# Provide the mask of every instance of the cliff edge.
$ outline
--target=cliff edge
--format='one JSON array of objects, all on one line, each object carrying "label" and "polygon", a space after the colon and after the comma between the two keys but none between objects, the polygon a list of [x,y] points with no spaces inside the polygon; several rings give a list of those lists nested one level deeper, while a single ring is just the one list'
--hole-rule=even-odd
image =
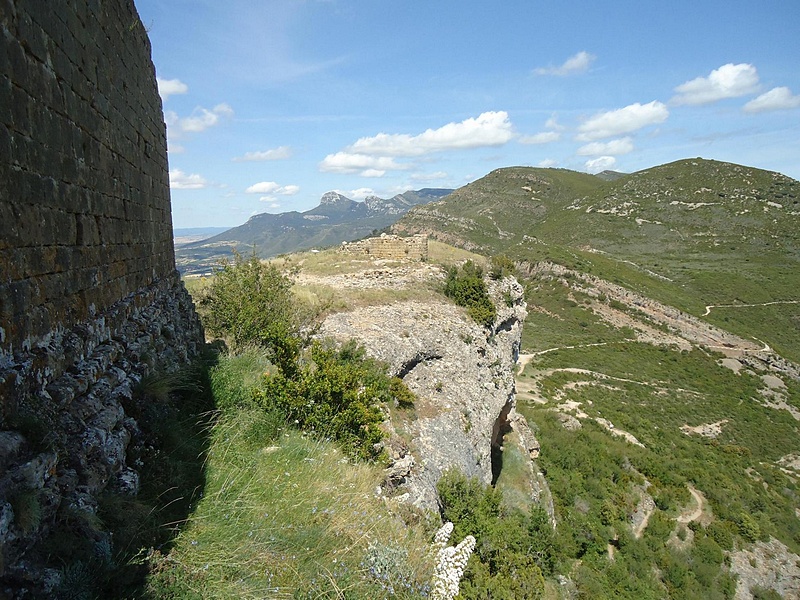
[{"label": "cliff edge", "polygon": [[[409,299],[378,305],[362,306],[328,316],[322,326],[319,335],[342,341],[355,338],[371,356],[388,363],[391,374],[401,378],[416,397],[414,418],[391,423],[393,434],[387,449],[394,464],[388,470],[388,483],[400,487],[401,498],[421,509],[438,509],[436,485],[443,472],[453,467],[488,484],[496,480],[501,467],[503,438],[514,418],[515,396],[514,367],[519,353],[522,323],[527,313],[521,285],[512,277],[497,281],[489,281],[489,293],[498,309],[498,316],[489,328],[476,324],[467,314],[444,297],[431,295],[423,300]],[[348,279],[338,279],[338,285],[380,285],[381,278],[352,274]],[[419,279],[431,278],[441,281],[444,277],[443,269],[418,262]],[[386,286],[392,285],[392,269],[385,269]],[[408,280],[408,269],[414,269],[407,264],[400,269]]]}]

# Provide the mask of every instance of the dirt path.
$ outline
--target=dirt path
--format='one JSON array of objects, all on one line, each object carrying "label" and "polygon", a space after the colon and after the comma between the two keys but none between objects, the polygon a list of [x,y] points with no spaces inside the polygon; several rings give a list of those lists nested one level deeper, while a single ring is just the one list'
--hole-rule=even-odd
[{"label": "dirt path", "polygon": [[543,350],[525,354],[518,354],[518,363],[519,367],[517,375],[521,375],[523,372],[525,367],[534,357],[556,351],[560,350],[602,346],[608,345],[612,343],[620,343],[618,342],[602,342],[598,343],[594,343],[563,346],[550,348]]},{"label": "dirt path", "polygon": [[655,511],[656,507],[655,503],[652,497],[647,493],[646,488],[640,490],[640,501],[637,506],[632,530],[635,538],[640,539],[648,524],[650,518]]},{"label": "dirt path", "polygon": [[694,510],[690,512],[685,511],[680,515],[676,519],[678,523],[685,524],[699,520],[702,516],[705,504],[705,500],[701,492],[695,489],[691,484],[687,484],[688,490],[695,500],[696,506]]},{"label": "dirt path", "polygon": [[764,303],[752,304],[732,304],[710,305],[705,306],[705,312],[703,316],[708,316],[713,308],[735,308],[758,307],[773,305],[788,304],[796,304],[800,303],[800,300],[790,300],[786,301],[773,301]]}]

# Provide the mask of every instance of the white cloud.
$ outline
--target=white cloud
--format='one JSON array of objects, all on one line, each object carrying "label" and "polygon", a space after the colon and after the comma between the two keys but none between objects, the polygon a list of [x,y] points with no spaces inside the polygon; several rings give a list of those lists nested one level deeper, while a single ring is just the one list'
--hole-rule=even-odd
[{"label": "white cloud", "polygon": [[259,199],[262,202],[269,202],[268,209],[277,209],[281,208],[280,202],[275,201],[275,198],[270,196],[264,196]]},{"label": "white cloud", "polygon": [[533,135],[525,136],[521,136],[518,141],[523,144],[544,144],[554,142],[560,140],[561,134],[556,131],[545,131],[547,132],[541,132]]},{"label": "white cloud", "polygon": [[545,126],[546,129],[556,131],[560,131],[565,128],[559,124],[555,115],[553,115],[546,121]]},{"label": "white cloud", "polygon": [[582,51],[569,58],[561,65],[556,67],[552,66],[544,68],[535,68],[534,73],[538,75],[547,75],[564,76],[586,72],[589,68],[591,64],[597,57],[585,51]]},{"label": "white cloud", "polygon": [[351,174],[360,172],[362,176],[371,177],[381,177],[389,170],[403,170],[408,168],[408,166],[395,162],[394,158],[345,152],[338,152],[338,153],[327,155],[319,165],[319,169],[324,172],[344,173]]},{"label": "white cloud", "polygon": [[586,161],[585,168],[587,172],[594,174],[607,170],[612,169],[616,166],[616,159],[612,156],[603,156]]},{"label": "white cloud", "polygon": [[200,174],[188,174],[178,169],[169,170],[169,181],[171,189],[184,189],[188,190],[197,189],[202,189],[208,187],[208,183]]},{"label": "white cloud", "polygon": [[222,103],[210,110],[200,107],[196,108],[193,112],[191,116],[181,118],[175,111],[165,111],[164,116],[166,125],[170,134],[192,133],[201,132],[219,123],[221,119],[231,117],[234,113],[233,109],[227,104]]},{"label": "white cloud", "polygon": [[290,158],[292,155],[292,149],[288,146],[279,146],[279,147],[265,151],[247,152],[241,157],[237,157],[232,160],[238,162],[263,161],[281,160]]},{"label": "white cloud", "polygon": [[418,182],[426,182],[437,181],[447,179],[448,173],[441,171],[430,173],[417,173],[410,176],[410,180]]},{"label": "white cloud", "polygon": [[361,138],[346,149],[350,154],[389,157],[408,157],[449,150],[503,145],[514,137],[513,127],[505,111],[491,111],[483,113],[475,118],[469,118],[459,123],[451,122],[437,129],[429,129],[419,135],[380,133],[374,136]]},{"label": "white cloud", "polygon": [[620,109],[597,114],[589,119],[579,126],[577,139],[581,141],[592,141],[608,137],[630,133],[647,126],[664,122],[669,117],[669,111],[663,103],[656,101],[645,104],[635,103]]},{"label": "white cloud", "polygon": [[[301,188],[296,185],[292,185],[282,186],[278,183],[265,181],[254,184],[248,187],[245,191],[245,193],[291,196],[297,194]],[[263,197],[259,200],[266,201]]]},{"label": "white cloud", "polygon": [[633,140],[629,137],[612,140],[606,142],[593,142],[580,147],[577,151],[577,155],[582,156],[617,155],[622,155],[632,152],[634,148]]},{"label": "white cloud", "polygon": [[675,104],[682,104],[695,105],[711,103],[722,99],[738,97],[756,92],[759,86],[759,77],[756,69],[753,65],[745,63],[737,64],[728,63],[711,72],[708,77],[698,77],[674,88],[677,94],[671,101]]},{"label": "white cloud", "polygon": [[190,117],[183,118],[179,119],[178,123],[181,130],[185,132],[201,132],[217,124],[221,118],[231,117],[233,114],[233,109],[227,104],[223,103],[216,106],[211,110],[200,107],[196,108]]},{"label": "white cloud", "polygon": [[337,192],[349,198],[354,199],[363,199],[368,196],[372,196],[376,195],[375,191],[371,188],[365,187],[360,188],[348,191],[343,191],[337,190]]},{"label": "white cloud", "polygon": [[174,143],[172,140],[168,139],[168,153],[171,155],[177,154],[181,154],[185,152],[185,148],[182,145]]},{"label": "white cloud", "polygon": [[157,85],[159,94],[164,102],[168,100],[169,96],[174,95],[184,94],[188,92],[188,86],[184,83],[177,79],[166,80],[157,77]]},{"label": "white cloud", "polygon": [[791,91],[788,87],[777,87],[744,104],[743,111],[752,113],[779,110],[786,110],[800,107],[800,95],[793,95]]},{"label": "white cloud", "polygon": [[550,168],[555,167],[559,164],[556,160],[552,159],[545,159],[541,161],[540,161],[537,166],[543,168]]}]

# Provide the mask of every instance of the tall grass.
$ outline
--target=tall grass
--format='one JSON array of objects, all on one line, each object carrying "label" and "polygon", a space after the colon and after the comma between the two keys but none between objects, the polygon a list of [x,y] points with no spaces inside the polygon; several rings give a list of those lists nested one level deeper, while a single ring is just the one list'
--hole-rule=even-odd
[{"label": "tall grass", "polygon": [[155,553],[150,557],[151,571],[147,590],[153,597],[214,598],[381,598],[420,598],[425,592],[432,570],[427,532],[422,526],[408,527],[390,511],[391,503],[375,495],[384,474],[379,466],[352,462],[331,442],[310,437],[288,426],[279,412],[242,407],[237,398],[252,385],[251,368],[263,372],[263,365],[255,350],[241,357],[222,357],[212,372],[212,386],[221,413],[211,432],[205,467],[206,480],[204,492],[169,553]]}]

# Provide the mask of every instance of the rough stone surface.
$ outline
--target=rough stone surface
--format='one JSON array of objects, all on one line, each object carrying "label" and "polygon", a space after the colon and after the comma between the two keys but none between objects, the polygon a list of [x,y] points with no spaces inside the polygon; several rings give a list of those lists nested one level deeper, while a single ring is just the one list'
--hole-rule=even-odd
[{"label": "rough stone surface", "polygon": [[400,377],[416,395],[416,420],[407,425],[413,462],[405,459],[397,466],[398,475],[402,472],[409,501],[420,508],[437,510],[436,485],[443,472],[456,467],[469,477],[477,477],[488,485],[492,480],[492,447],[500,448],[515,404],[514,365],[518,356],[522,324],[526,311],[522,288],[516,280],[510,278],[490,283],[490,293],[498,307],[498,316],[492,328],[484,328],[470,319],[464,311],[447,302],[400,302],[388,305],[361,307],[350,312],[331,315],[323,324],[320,333],[343,341],[354,338],[364,345],[369,354],[389,364],[391,373]]},{"label": "rough stone surface", "polygon": [[793,553],[783,544],[774,538],[770,538],[768,542],[758,541],[750,547],[730,554],[731,572],[738,576],[735,600],[753,600],[753,590],[759,587],[763,589],[770,589],[776,592],[783,598],[800,598],[800,557]]},{"label": "rough stone surface", "polygon": [[424,235],[416,235],[408,237],[402,237],[393,235],[384,234],[380,236],[352,242],[343,242],[341,246],[342,250],[349,253],[367,255],[373,258],[384,259],[402,259],[427,260],[429,255],[428,246],[428,237]]},{"label": "rough stone surface", "polygon": [[[0,0],[0,325],[0,578],[0,597],[46,597],[51,576],[65,566],[33,564],[27,554],[53,527],[59,506],[94,512],[97,495],[109,486],[120,493],[136,493],[139,476],[127,461],[127,446],[139,429],[123,408],[140,379],[155,370],[173,370],[196,354],[204,337],[191,301],[175,270],[164,123],[147,36],[132,0],[40,3],[27,0]],[[24,501],[39,507],[36,522],[21,523],[13,508]]]}]

